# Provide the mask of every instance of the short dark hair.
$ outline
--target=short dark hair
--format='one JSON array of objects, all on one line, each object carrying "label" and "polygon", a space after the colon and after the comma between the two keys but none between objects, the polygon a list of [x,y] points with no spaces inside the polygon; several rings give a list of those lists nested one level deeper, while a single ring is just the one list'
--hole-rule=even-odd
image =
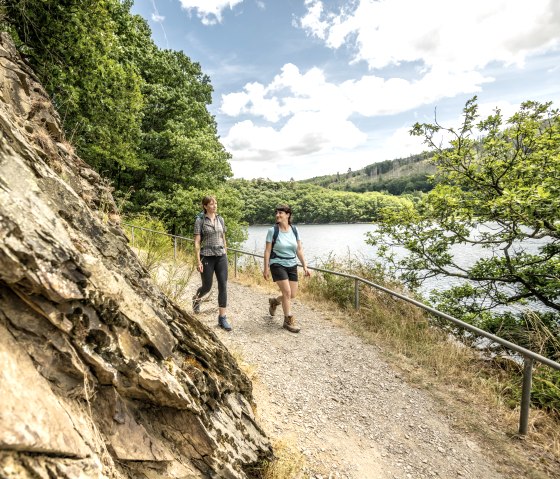
[{"label": "short dark hair", "polygon": [[285,204],[278,204],[275,209],[275,213],[278,211],[282,211],[289,215],[288,219],[288,223],[291,225],[292,214],[292,210],[289,205]]},{"label": "short dark hair", "polygon": [[204,196],[201,203],[204,211],[206,214],[206,206],[212,201],[213,201],[217,202],[216,197],[211,195],[206,195],[208,196]]}]

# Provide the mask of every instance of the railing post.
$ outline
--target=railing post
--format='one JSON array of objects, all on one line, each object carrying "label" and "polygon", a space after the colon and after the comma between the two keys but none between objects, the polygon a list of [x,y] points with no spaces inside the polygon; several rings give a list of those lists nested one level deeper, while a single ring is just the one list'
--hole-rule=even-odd
[{"label": "railing post", "polygon": [[524,357],[523,383],[522,388],[522,394],[520,410],[520,416],[519,435],[526,435],[528,430],[528,422],[530,407],[532,380],[533,359],[528,357]]},{"label": "railing post", "polygon": [[177,253],[177,237],[175,236],[173,236],[173,255],[174,261],[176,261]]},{"label": "railing post", "polygon": [[358,278],[355,278],[354,283],[355,281],[354,288],[354,307],[357,311],[359,308],[359,282]]},{"label": "railing post", "polygon": [[237,251],[234,251],[234,277],[237,278]]}]

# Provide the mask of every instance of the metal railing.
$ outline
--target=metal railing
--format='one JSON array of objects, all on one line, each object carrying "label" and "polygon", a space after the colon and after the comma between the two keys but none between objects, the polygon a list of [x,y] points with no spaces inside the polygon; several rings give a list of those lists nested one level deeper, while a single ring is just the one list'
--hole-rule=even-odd
[{"label": "metal railing", "polygon": [[[446,320],[478,336],[486,338],[491,341],[499,344],[521,355],[523,359],[523,374],[522,395],[520,407],[519,434],[526,435],[528,431],[528,424],[532,383],[532,374],[534,362],[539,362],[556,370],[560,371],[560,364],[552,360],[483,330],[424,304],[416,300],[355,275],[348,274],[316,267],[308,266],[309,269],[323,273],[344,277],[354,281],[354,308],[359,310],[359,295],[360,283],[384,292],[390,295],[412,304],[436,316]],[[135,237],[134,230],[137,229],[173,238],[173,259],[177,259],[177,240],[182,240],[194,243],[194,239],[165,233],[129,224],[123,223],[126,227],[131,228],[131,243],[134,248]],[[262,255],[232,248],[228,248],[228,252],[234,252],[234,276],[237,278],[238,254],[247,255],[257,258],[264,259]]]}]

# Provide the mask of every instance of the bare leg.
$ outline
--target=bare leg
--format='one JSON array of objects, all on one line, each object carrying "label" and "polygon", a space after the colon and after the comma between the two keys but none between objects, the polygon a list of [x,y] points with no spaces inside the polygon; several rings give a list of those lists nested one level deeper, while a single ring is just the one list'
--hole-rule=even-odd
[{"label": "bare leg", "polygon": [[281,280],[276,282],[279,288],[282,295],[277,298],[280,303],[281,301],[283,311],[285,316],[291,315],[291,299],[295,298],[297,294],[298,286],[298,282],[294,281],[285,280]]}]

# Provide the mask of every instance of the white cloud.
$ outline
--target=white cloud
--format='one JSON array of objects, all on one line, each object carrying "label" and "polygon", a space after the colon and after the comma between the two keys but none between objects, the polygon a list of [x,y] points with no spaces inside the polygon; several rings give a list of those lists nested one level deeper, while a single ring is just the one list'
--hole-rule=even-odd
[{"label": "white cloud", "polygon": [[308,13],[301,19],[301,24],[310,34],[324,41],[327,46],[335,49],[349,44],[355,48],[355,61],[364,61],[373,69],[409,62],[421,61],[428,70],[437,65],[439,69],[451,72],[462,72],[480,69],[494,62],[522,66],[528,54],[546,51],[560,46],[560,3],[556,0],[532,0],[530,7],[525,0],[472,0],[468,2],[453,0],[381,0],[377,1],[359,0],[354,11],[326,12],[321,1],[307,0]]},{"label": "white cloud", "polygon": [[[560,48],[560,3],[556,0],[534,0],[528,9],[524,0],[473,0],[467,3],[456,0],[358,0],[345,10],[327,11],[322,1],[306,0],[307,13],[300,21],[300,26],[331,49],[350,48],[353,62],[365,62],[374,73],[336,83],[329,80],[322,69],[314,67],[302,72],[295,64],[287,63],[267,85],[257,82],[247,83],[241,90],[222,95],[221,113],[238,120],[222,138],[225,147],[231,152],[234,174],[239,177],[303,178],[362,167],[373,162],[416,154],[427,148],[420,138],[410,136],[411,122],[397,130],[366,130],[364,119],[409,112],[410,117],[427,105],[438,105],[442,100],[481,94],[485,85],[494,82],[492,68],[502,65],[522,68],[527,57]],[[502,109],[505,118],[518,109],[518,105],[500,104],[499,100],[487,105],[479,102],[480,117],[486,117],[497,106]],[[456,127],[460,121],[458,110],[448,126]],[[432,122],[433,118],[419,120]]]},{"label": "white cloud", "polygon": [[202,23],[206,25],[211,25],[222,22],[222,12],[227,8],[232,9],[237,5],[243,2],[243,0],[180,0],[181,7],[189,12],[196,11],[197,16],[200,18]]},{"label": "white cloud", "polygon": [[151,18],[154,22],[158,23],[162,23],[165,19],[165,17],[155,13],[152,13]]},{"label": "white cloud", "polygon": [[311,112],[302,112],[292,116],[283,127],[277,130],[269,126],[259,126],[248,120],[236,123],[229,131],[226,137],[222,139],[224,145],[233,155],[235,161],[273,161],[283,158],[301,157],[320,152],[324,153],[337,149],[353,149],[364,143],[368,137],[353,124],[347,120]]},{"label": "white cloud", "polygon": [[[370,117],[400,113],[431,103],[445,96],[453,96],[458,92],[470,93],[478,91],[482,83],[490,80],[476,73],[451,74],[444,72],[431,72],[414,81],[392,78],[387,80],[371,75],[337,84],[328,82],[320,69],[313,68],[302,74],[295,65],[285,64],[280,73],[267,86],[256,82],[245,85],[243,91],[222,95],[221,113],[234,117],[246,116],[254,119],[237,122],[223,139],[225,147],[232,153],[234,160],[271,161],[284,157],[296,157],[318,153],[325,154],[336,149],[350,151],[367,142],[367,135],[358,128],[352,119],[357,116]],[[266,127],[253,122],[260,118],[267,122]]]},{"label": "white cloud", "polygon": [[387,137],[383,140],[375,151],[378,156],[383,160],[399,158],[404,158],[414,154],[417,154],[427,149],[421,138],[410,135],[411,126],[406,127],[402,127],[395,130]]}]

